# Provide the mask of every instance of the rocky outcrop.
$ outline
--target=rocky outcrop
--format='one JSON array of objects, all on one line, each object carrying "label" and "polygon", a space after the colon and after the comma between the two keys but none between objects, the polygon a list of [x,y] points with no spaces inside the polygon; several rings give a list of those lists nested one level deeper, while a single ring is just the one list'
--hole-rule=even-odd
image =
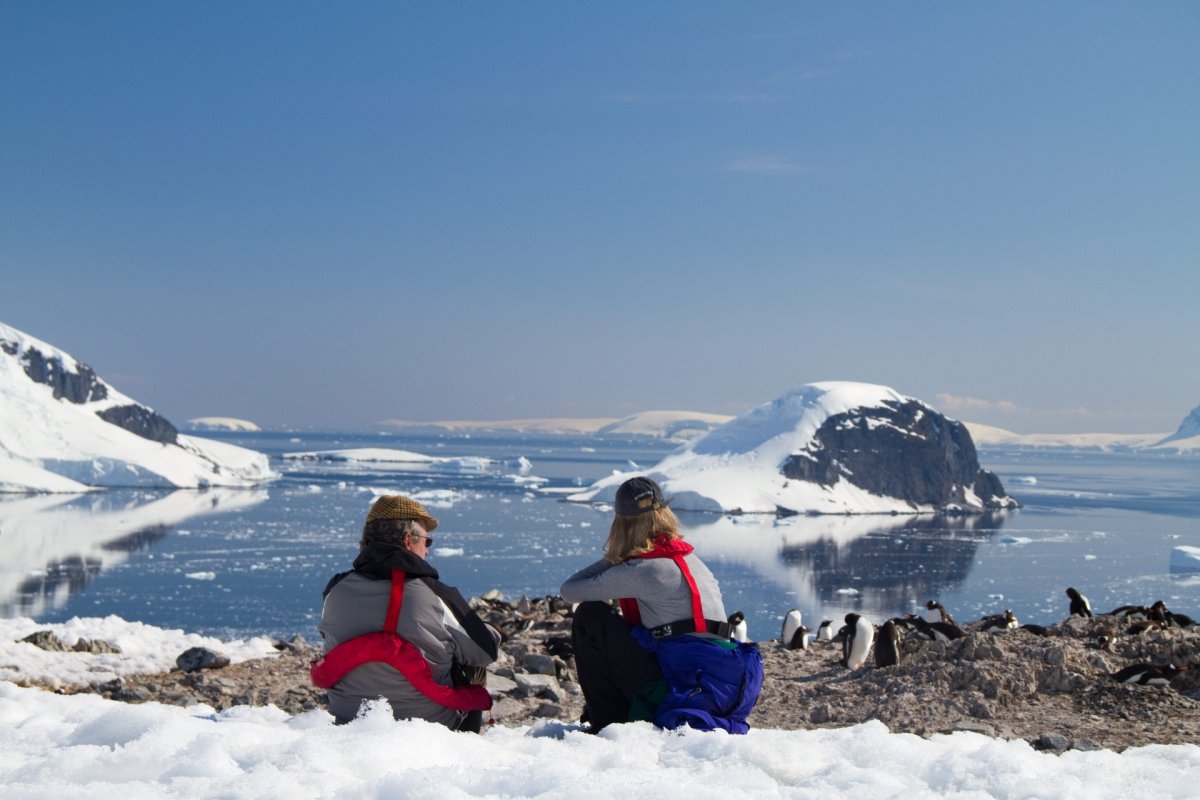
[{"label": "rocky outcrop", "polygon": [[[108,396],[108,388],[87,364],[78,363],[75,371],[66,369],[61,359],[57,357],[48,357],[36,348],[28,348],[20,358],[26,374],[33,382],[50,386],[55,399],[64,399],[76,405],[104,399]],[[12,355],[17,355],[17,344],[5,341],[5,351]]]},{"label": "rocky outcrop", "polygon": [[860,408],[826,418],[804,450],[788,457],[780,467],[785,478],[812,482],[829,487],[843,480],[874,494],[899,498],[915,507],[930,506],[948,510],[992,510],[1017,507],[1018,503],[1007,495],[998,477],[980,467],[970,434],[962,423],[948,419],[920,402],[911,400],[901,403],[890,402],[864,409]]},{"label": "rocky outcrop", "polygon": [[146,407],[135,404],[111,407],[96,412],[97,416],[108,422],[146,439],[166,444],[176,444],[178,437],[178,432],[175,426],[163,416]]}]

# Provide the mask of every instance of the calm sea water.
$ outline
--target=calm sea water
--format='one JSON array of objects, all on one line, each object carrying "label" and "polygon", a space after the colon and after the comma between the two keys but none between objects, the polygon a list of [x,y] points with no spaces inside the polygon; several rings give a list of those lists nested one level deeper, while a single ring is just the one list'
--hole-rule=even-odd
[{"label": "calm sea water", "polygon": [[[566,576],[599,556],[612,510],[563,502],[564,493],[614,471],[652,465],[672,448],[655,442],[581,439],[262,433],[219,437],[269,454],[283,477],[263,489],[170,492],[112,491],[85,496],[0,498],[0,616],[29,616],[42,621],[113,614],[151,624],[228,637],[260,634],[315,638],[322,590],[330,575],[349,567],[366,510],[375,493],[405,493],[419,497],[440,520],[431,559],[444,578],[470,596],[498,587],[509,598],[553,594]],[[681,514],[689,538],[721,581],[727,608],[746,611],[752,636],[771,638],[788,608],[800,608],[809,622],[839,618],[854,609],[879,622],[936,597],[963,621],[1012,608],[1022,621],[1048,623],[1066,616],[1065,588],[1072,584],[1089,596],[1096,610],[1163,599],[1173,609],[1200,617],[1200,574],[1170,573],[1170,550],[1179,545],[1200,546],[1200,460],[1194,457],[986,450],[980,458],[1025,505],[1021,511],[975,517],[796,517],[785,519]],[[491,462],[477,469],[282,460],[286,452],[384,446],[449,457],[482,456]]]}]

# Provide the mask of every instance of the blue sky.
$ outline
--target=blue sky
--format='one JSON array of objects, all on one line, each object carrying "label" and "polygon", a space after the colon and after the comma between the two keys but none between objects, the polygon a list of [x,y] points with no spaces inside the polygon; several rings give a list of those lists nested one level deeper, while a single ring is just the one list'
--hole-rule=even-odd
[{"label": "blue sky", "polygon": [[239,416],[268,426],[362,427],[380,420],[622,415],[661,407],[735,414],[813,380],[857,380],[886,384],[957,417],[1026,432],[1169,431],[1200,401],[1200,3],[1077,3],[302,3],[0,2],[0,320],[69,350],[126,392],[178,422],[201,415]]}]

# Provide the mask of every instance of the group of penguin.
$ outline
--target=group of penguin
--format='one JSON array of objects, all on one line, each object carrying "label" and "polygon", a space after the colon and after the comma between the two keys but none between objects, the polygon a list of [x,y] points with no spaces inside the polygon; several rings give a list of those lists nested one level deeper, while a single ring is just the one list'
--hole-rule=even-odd
[{"label": "group of penguin", "polygon": [[[852,671],[864,665],[873,648],[876,668],[900,664],[902,659],[901,632],[915,631],[931,640],[944,642],[968,636],[951,614],[936,600],[928,600],[920,615],[908,614],[887,620],[878,628],[859,614],[847,613],[843,625],[835,633],[832,620],[823,620],[815,634],[803,622],[802,613],[797,609],[788,610],[783,620],[780,638],[782,646],[789,650],[807,650],[811,641],[842,643],[843,656],[840,663]],[[1160,599],[1151,606],[1125,605],[1113,610],[1108,615],[1127,624],[1126,635],[1136,635],[1149,630],[1173,627],[1189,628],[1197,624],[1190,616],[1171,612]],[[1145,685],[1165,685],[1188,669],[1188,665],[1138,663],[1111,674],[1111,678],[1121,683]],[[1019,629],[1041,636],[1050,635],[1046,627],[1032,624],[1021,625],[1012,610],[980,619],[979,627],[983,632],[996,633]],[[1089,600],[1072,586],[1065,590],[1070,602],[1070,616],[1094,617]],[[744,614],[739,611],[729,616],[733,639],[744,642],[749,641]],[[1111,645],[1112,636],[1101,635],[1096,646],[1106,649]]]}]

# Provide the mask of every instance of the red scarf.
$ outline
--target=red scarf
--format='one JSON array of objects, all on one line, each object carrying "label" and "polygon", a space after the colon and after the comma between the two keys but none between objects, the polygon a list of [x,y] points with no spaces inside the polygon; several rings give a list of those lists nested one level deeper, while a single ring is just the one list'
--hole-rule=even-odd
[{"label": "red scarf", "polygon": [[[654,538],[654,548],[647,552],[630,556],[626,559],[671,558],[681,570],[691,593],[692,609],[696,629],[703,631],[705,626],[699,593],[691,573],[684,560],[685,556],[693,552],[694,548],[682,539],[670,539],[665,533]],[[618,602],[623,616],[632,626],[641,624],[639,607],[636,598],[620,598]]]}]

